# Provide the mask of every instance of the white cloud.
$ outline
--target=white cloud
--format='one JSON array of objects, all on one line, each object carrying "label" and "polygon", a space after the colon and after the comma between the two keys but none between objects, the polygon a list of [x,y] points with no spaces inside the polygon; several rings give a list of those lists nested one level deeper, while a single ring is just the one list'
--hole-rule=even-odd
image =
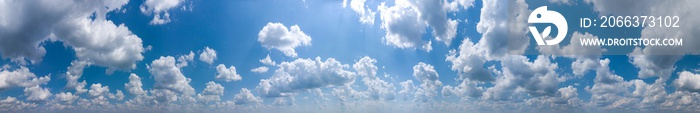
[{"label": "white cloud", "polygon": [[269,55],[269,53],[265,58],[260,60],[260,62],[266,65],[268,65],[272,66],[276,65],[276,62],[271,59]]},{"label": "white cloud", "polygon": [[563,47],[555,46],[541,46],[537,48],[541,53],[556,56],[561,56],[576,59],[571,65],[573,70],[573,74],[579,76],[583,76],[587,71],[592,70],[598,67],[598,60],[604,52],[608,50],[598,46],[586,46],[580,45],[582,39],[598,39],[598,37],[591,34],[585,32],[583,33],[578,32],[574,32],[571,37],[569,45]]},{"label": "white cloud", "polygon": [[[432,34],[437,41],[442,41],[447,45],[451,44],[452,39],[455,37],[458,23],[457,20],[452,20],[447,17],[447,8],[449,3],[443,0],[395,0],[394,6],[388,7],[383,2],[378,8],[382,22],[381,28],[387,31],[384,40],[387,44],[402,48],[415,48],[420,46],[427,51],[431,51],[430,43],[433,41],[426,41],[422,40],[422,34],[426,33],[426,27],[430,27],[433,31]],[[467,1],[456,1],[459,2],[463,2],[467,5]]]},{"label": "white cloud", "polygon": [[[697,4],[699,1],[691,0],[668,1],[646,0],[635,0],[633,5],[628,3],[632,0],[618,0],[614,1],[598,0],[586,0],[587,3],[593,3],[594,9],[600,13],[600,15],[678,15],[685,19],[693,20],[700,17],[696,15],[686,15],[698,10],[698,8],[690,4]],[[638,74],[638,77],[642,78],[646,78],[658,76],[663,79],[668,79],[675,68],[674,64],[681,59],[683,54],[699,54],[698,45],[682,45],[684,46],[662,47],[654,47],[636,48],[632,53],[628,54],[633,64],[641,70]],[[647,27],[643,28],[641,38],[654,38],[659,37],[684,39],[684,43],[689,43],[700,42],[700,40],[693,38],[686,38],[700,36],[700,34],[692,29],[696,29],[700,22],[692,21],[679,21],[677,25],[686,25],[682,28],[669,28]]]},{"label": "white cloud", "polygon": [[11,88],[14,87],[27,87],[36,86],[48,83],[50,80],[50,75],[45,76],[41,77],[37,77],[34,73],[30,72],[28,68],[24,67],[20,67],[19,69],[13,70],[12,71],[4,69],[0,69],[0,91],[6,90]]},{"label": "white cloud", "polygon": [[294,100],[294,98],[290,98],[290,100],[287,99],[283,97],[278,97],[278,99],[277,97],[273,103],[273,105],[280,106],[289,106],[294,105],[295,98]]},{"label": "white cloud", "polygon": [[194,56],[195,56],[194,52],[190,51],[190,53],[186,55],[179,56],[177,60],[177,67],[181,67],[180,68],[188,66],[188,62],[190,62],[194,60]]},{"label": "white cloud", "polygon": [[168,10],[174,9],[182,4],[186,0],[146,0],[140,7],[141,12],[147,15],[155,14],[153,15],[155,15],[153,19],[150,23],[155,25],[169,23],[170,21],[169,14]]},{"label": "white cloud", "polygon": [[[372,25],[374,24],[376,12],[373,11],[367,6],[365,4],[367,0],[351,0],[350,3],[350,8],[357,13],[357,14],[360,18],[360,20],[359,21],[364,24]],[[344,3],[343,7],[345,7],[346,1],[344,1]]]},{"label": "white cloud", "polygon": [[[678,55],[645,55],[648,54],[655,54],[652,48],[648,49],[635,48],[632,53],[628,54],[631,64],[640,69],[638,73],[638,78],[646,78],[658,76],[663,79],[667,80],[675,69],[675,63],[680,60],[684,56]],[[680,50],[673,50],[676,51],[682,51]]]},{"label": "white cloud", "polygon": [[528,58],[524,56],[520,56],[512,55],[514,56],[509,56],[500,62],[503,67],[502,72],[497,72],[499,75],[494,83],[494,87],[487,88],[483,95],[483,98],[492,100],[503,101],[516,101],[523,100],[529,97],[552,96],[557,92],[558,83],[559,85],[558,75],[555,70],[559,68],[556,63],[552,63],[548,57],[543,56],[539,56],[531,63]]},{"label": "white cloud", "polygon": [[202,92],[201,94],[206,95],[223,95],[224,93],[224,87],[220,84],[218,84],[212,81],[211,81],[207,83],[206,82],[206,87]]},{"label": "white cloud", "polygon": [[143,83],[142,85],[141,78],[139,76],[133,73],[129,76],[129,82],[124,84],[125,86],[126,91],[133,95],[140,95],[148,93],[146,91],[142,89]]},{"label": "white cloud", "polygon": [[34,86],[32,87],[26,87],[24,90],[25,96],[27,96],[27,99],[25,100],[33,101],[37,101],[42,102],[47,100],[52,95],[48,89],[42,88],[38,86]]},{"label": "white cloud", "polygon": [[[421,21],[426,23],[430,26],[432,30],[432,34],[437,41],[441,41],[445,42],[445,44],[449,45],[456,34],[457,26],[457,21],[447,18],[447,12],[445,6],[445,0],[408,0],[412,7],[417,11]],[[461,2],[468,2],[463,0]]]},{"label": "white cloud", "polygon": [[176,92],[170,91],[172,90],[164,89],[154,89],[153,91],[152,89],[150,93],[153,95],[154,98],[153,99],[158,102],[163,102],[167,103],[171,102],[176,101],[178,100],[178,96],[177,96]]},{"label": "white cloud", "polygon": [[228,82],[233,81],[238,81],[242,79],[242,78],[238,73],[237,75],[236,69],[234,66],[230,66],[228,69],[224,64],[220,64],[216,67],[217,72],[216,79],[221,80]]},{"label": "white cloud", "polygon": [[371,77],[376,77],[377,71],[378,69],[376,65],[373,64],[377,62],[377,60],[367,56],[366,56],[362,58],[354,64],[353,63],[353,68],[356,70],[357,74],[357,75]]},{"label": "white cloud", "polygon": [[80,98],[78,95],[75,95],[70,92],[63,92],[53,95],[55,96],[54,100],[60,102],[67,104],[71,104],[76,100]]},{"label": "white cloud", "polygon": [[465,39],[459,47],[459,52],[452,50],[447,54],[445,60],[451,63],[451,69],[457,71],[459,76],[458,79],[462,79],[466,80],[467,79],[475,81],[494,81],[495,77],[491,75],[489,71],[484,68],[484,64],[486,61],[486,50],[480,46],[474,45],[469,39]]},{"label": "white cloud", "polygon": [[194,89],[189,85],[190,79],[185,77],[182,73],[179,67],[176,67],[175,60],[172,56],[168,56],[164,57],[162,56],[158,59],[154,60],[151,64],[147,66],[148,70],[154,78],[155,82],[153,86],[154,89],[163,89],[161,90],[156,90],[154,95],[158,95],[163,96],[168,98],[160,98],[163,100],[174,100],[172,99],[168,99],[172,97],[171,93],[185,94],[189,95],[194,94]]},{"label": "white cloud", "polygon": [[393,83],[390,83],[383,80],[376,76],[378,68],[375,64],[377,60],[367,56],[366,56],[357,61],[354,65],[353,63],[353,67],[357,73],[357,75],[363,76],[364,78],[362,80],[367,88],[367,92],[369,96],[370,97],[375,100],[393,100],[395,97],[395,88]]},{"label": "white cloud", "polygon": [[413,101],[417,101],[424,102],[431,101],[433,97],[437,95],[437,92],[438,88],[442,86],[442,82],[438,79],[439,77],[438,73],[435,71],[433,66],[429,64],[426,64],[422,62],[419,62],[418,64],[413,67],[413,76],[421,82],[420,86],[417,90],[415,96],[415,100]]},{"label": "white cloud", "polygon": [[393,83],[390,83],[378,78],[379,77],[370,78],[372,77],[367,77],[362,79],[366,86],[368,87],[367,92],[372,99],[377,100],[391,100],[395,99],[395,88]]},{"label": "white cloud", "polygon": [[343,105],[347,102],[351,100],[358,100],[367,97],[367,93],[354,90],[350,85],[343,85],[345,86],[341,86],[334,88],[333,89],[331,93],[335,97],[339,100],[341,105]]},{"label": "white cloud", "polygon": [[123,93],[121,90],[116,90],[116,93],[114,94],[109,94],[108,96],[110,99],[123,100],[125,95]]},{"label": "white cloud", "polygon": [[2,1],[3,8],[8,8],[12,13],[3,13],[0,21],[13,23],[7,23],[0,26],[0,36],[5,37],[0,39],[1,44],[0,48],[3,58],[10,58],[13,62],[17,62],[24,65],[25,60],[29,60],[33,63],[41,62],[46,51],[41,43],[49,39],[53,41],[62,41],[64,45],[73,49],[78,59],[90,62],[96,65],[108,67],[108,72],[118,69],[123,70],[135,69],[136,65],[134,63],[143,59],[142,52],[144,52],[141,39],[135,35],[123,24],[117,25],[111,21],[106,19],[106,14],[113,11],[118,10],[128,2],[128,0],[116,0],[114,1]]},{"label": "white cloud", "polygon": [[449,85],[444,86],[441,93],[444,97],[448,97],[452,95],[455,95],[462,98],[464,100],[471,98],[478,98],[482,96],[484,91],[485,90],[481,87],[477,87],[476,85],[478,85],[474,82],[468,80],[464,80],[457,86],[453,87]]},{"label": "white cloud", "polygon": [[460,10],[460,7],[464,9],[466,9],[473,6],[473,4],[474,0],[454,0],[451,2],[446,2],[445,7],[448,11],[455,12]]},{"label": "white cloud", "polygon": [[266,73],[269,69],[269,68],[265,66],[260,66],[262,67],[258,67],[250,70],[252,71],[250,72],[260,73],[258,74]]},{"label": "white cloud", "polygon": [[610,61],[609,59],[600,60],[600,66],[596,70],[596,76],[594,79],[595,84],[591,87],[587,87],[586,90],[591,93],[591,97],[590,102],[598,106],[608,106],[614,103],[622,103],[626,101],[622,99],[623,94],[627,93],[627,88],[631,85],[623,80],[623,78],[613,73],[609,69],[609,65]]},{"label": "white cloud", "polygon": [[297,55],[295,48],[301,46],[311,46],[311,37],[303,32],[298,25],[292,25],[289,29],[281,23],[274,23],[270,22],[265,26],[262,29],[258,34],[258,40],[262,45],[264,47],[268,49],[276,49],[282,52],[287,56],[292,57],[296,57]]},{"label": "white cloud", "polygon": [[[641,38],[655,38],[662,37],[672,39],[683,39],[684,45],[682,46],[658,46],[654,47],[648,46],[640,50],[635,49],[632,53],[628,54],[632,60],[632,63],[641,70],[638,74],[640,78],[645,78],[658,76],[661,78],[668,80],[675,68],[674,64],[681,59],[682,59],[684,54],[700,54],[700,45],[694,44],[700,42],[700,40],[692,37],[700,37],[700,33],[695,29],[700,29],[700,22],[694,21],[678,21],[679,28],[673,28],[645,27],[642,31]],[[594,5],[596,9],[601,8],[630,8],[625,10],[620,10],[625,12],[616,12],[615,9],[610,9],[610,11],[600,11],[603,12],[610,12],[613,14],[628,13],[650,15],[663,15],[678,16],[683,19],[690,20],[695,20],[700,19],[700,16],[696,15],[688,15],[700,9],[691,5],[700,3],[700,1],[692,0],[664,1],[644,0],[636,4],[623,7],[614,7],[604,4],[595,2],[608,2],[606,1],[593,1]]]},{"label": "white cloud", "polygon": [[411,95],[416,92],[412,92],[417,88],[415,87],[412,80],[407,80],[399,83],[401,87],[401,91],[400,89],[399,93],[402,97],[403,96],[402,100],[407,100],[410,96]]},{"label": "white cloud", "polygon": [[673,85],[676,86],[677,90],[682,91],[700,92],[700,76],[699,74],[695,74],[687,71],[683,71],[678,73],[679,77],[674,82],[673,80]]},{"label": "white cloud", "polygon": [[70,45],[76,53],[76,57],[80,60],[89,62],[95,65],[107,67],[108,68],[107,73],[110,73],[115,70],[125,70],[136,69],[136,61],[141,61],[144,57],[140,54],[146,51],[145,50],[142,44],[142,40],[131,32],[124,24],[116,25],[111,21],[107,20],[91,20],[88,18],[83,18],[61,24],[54,33],[59,38],[57,39],[64,41],[64,44]]},{"label": "white cloud", "polygon": [[[381,26],[382,29],[386,30],[386,34],[383,38],[383,40],[387,45],[391,45],[400,48],[415,48],[425,46],[429,47],[431,46],[427,43],[431,41],[426,41],[422,40],[422,34],[426,33],[426,23],[420,21],[419,15],[416,10],[411,8],[408,2],[404,0],[396,0],[394,6],[388,7],[383,3],[377,8],[380,12]],[[426,48],[423,50],[429,51],[433,49]]]},{"label": "white cloud", "polygon": [[31,109],[37,107],[38,105],[34,103],[28,103],[17,99],[17,98],[8,96],[8,97],[2,100],[0,100],[0,111],[7,112],[18,112],[23,111],[26,109]]},{"label": "white cloud", "polygon": [[236,105],[239,105],[251,103],[259,103],[263,101],[263,100],[259,98],[254,96],[251,92],[251,91],[246,88],[242,88],[239,93],[234,96],[234,101]]},{"label": "white cloud", "polygon": [[79,80],[82,75],[84,70],[84,68],[92,64],[90,62],[82,61],[77,61],[77,60],[71,62],[71,66],[70,66],[67,68],[66,77],[65,77],[67,82],[65,87],[64,88],[64,89],[75,90],[77,95],[78,94],[79,94],[87,92],[87,88],[86,90],[85,87],[87,84],[84,80],[82,82],[78,82],[78,78]]},{"label": "white cloud", "polygon": [[88,96],[92,98],[96,98],[107,95],[108,93],[109,95],[109,88],[108,86],[104,86],[104,87],[99,83],[95,84],[92,84],[89,91],[88,92]]},{"label": "white cloud", "polygon": [[328,86],[342,86],[354,82],[355,77],[354,73],[344,69],[351,67],[349,65],[341,63],[330,57],[323,62],[319,56],[315,60],[309,59],[297,59],[291,62],[283,62],[278,65],[279,69],[275,71],[271,78],[265,79],[261,79],[259,84],[256,88],[263,97],[271,97],[290,96],[297,92]]},{"label": "white cloud", "polygon": [[212,81],[211,81],[207,83],[205,88],[201,93],[197,95],[199,101],[202,102],[207,103],[212,102],[216,102],[221,100],[219,96],[224,95],[224,87],[220,84],[218,84]]},{"label": "white cloud", "polygon": [[[489,1],[483,1],[483,7],[481,11],[480,21],[477,24],[477,31],[482,34],[482,37],[477,45],[485,47],[487,55],[491,58],[498,58],[508,54],[523,54],[529,43],[529,39],[526,34],[527,30],[526,28],[527,24],[526,20],[530,12],[527,8],[528,6],[524,0],[491,0]],[[503,6],[509,6],[507,7],[501,7]]]},{"label": "white cloud", "polygon": [[213,62],[213,61],[217,59],[216,51],[208,47],[206,47],[199,56],[199,59],[202,61],[207,63],[211,65]]}]

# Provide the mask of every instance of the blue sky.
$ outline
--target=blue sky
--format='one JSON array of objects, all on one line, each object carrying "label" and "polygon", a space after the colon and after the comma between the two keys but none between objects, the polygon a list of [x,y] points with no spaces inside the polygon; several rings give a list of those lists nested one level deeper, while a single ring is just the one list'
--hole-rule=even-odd
[{"label": "blue sky", "polygon": [[[510,0],[243,0],[141,0],[77,1],[47,0],[25,1],[0,0],[0,65],[0,111],[13,112],[70,112],[74,111],[113,112],[131,111],[142,112],[227,112],[231,110],[245,112],[443,112],[653,112],[698,112],[700,98],[699,49],[694,44],[700,22],[695,22],[697,8],[686,5],[698,2],[691,0],[670,1],[596,0],[560,0],[538,1]],[[625,47],[579,48],[568,54],[554,54],[542,48],[574,46],[572,37],[609,38],[613,37],[644,38],[661,36],[685,38],[688,45],[672,49],[677,53],[668,55],[652,55],[656,51],[670,51],[660,47]],[[546,6],[563,14],[571,27],[561,46],[538,46],[524,27],[528,14],[540,6]],[[651,15],[656,14],[681,15],[682,28],[578,28],[578,18],[595,18],[608,15]],[[504,36],[515,36],[527,42],[514,41]],[[584,53],[607,48],[608,52]],[[655,10],[674,6],[678,7],[665,10]]]}]

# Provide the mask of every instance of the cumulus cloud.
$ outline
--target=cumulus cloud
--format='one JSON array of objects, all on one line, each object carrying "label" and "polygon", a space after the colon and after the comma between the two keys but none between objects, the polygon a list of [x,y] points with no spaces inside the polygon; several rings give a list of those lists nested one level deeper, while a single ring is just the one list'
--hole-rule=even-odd
[{"label": "cumulus cloud", "polygon": [[78,78],[79,80],[82,75],[84,70],[84,68],[92,64],[90,62],[82,61],[73,61],[69,67],[67,68],[66,77],[65,77],[67,82],[66,87],[65,85],[64,89],[75,90],[77,95],[78,94],[79,94],[87,92],[87,88],[86,90],[85,87],[87,84],[84,80],[82,82],[78,82]]},{"label": "cumulus cloud", "polygon": [[609,70],[609,66],[610,60],[608,59],[604,59],[599,62],[601,66],[596,69],[596,76],[594,79],[595,84],[591,87],[587,87],[586,90],[591,93],[591,97],[590,102],[595,104],[597,106],[602,106],[606,107],[614,103],[618,103],[618,105],[627,101],[622,99],[624,95],[627,91],[627,86],[628,88],[631,84],[624,81],[623,78],[613,73]]},{"label": "cumulus cloud", "polygon": [[92,84],[89,91],[88,92],[88,96],[92,98],[96,98],[98,97],[107,95],[109,92],[109,88],[108,86],[104,86],[104,87],[99,83],[95,84]]},{"label": "cumulus cloud", "polygon": [[194,56],[195,56],[194,52],[190,51],[190,53],[186,55],[179,56],[177,60],[177,67],[181,67],[180,68],[188,66],[188,62],[192,62],[194,60]]},{"label": "cumulus cloud", "polygon": [[494,81],[495,77],[491,75],[489,71],[484,68],[484,64],[487,60],[485,54],[486,54],[486,50],[479,46],[475,46],[469,39],[465,39],[459,47],[459,51],[453,50],[449,51],[445,60],[451,63],[451,69],[457,71],[460,79],[467,79],[477,81]]},{"label": "cumulus cloud", "polygon": [[433,66],[429,64],[426,64],[422,62],[419,62],[418,64],[413,67],[413,76],[420,82],[421,82],[420,86],[415,94],[415,100],[413,101],[417,101],[424,102],[431,101],[433,97],[437,95],[437,89],[442,86],[442,82],[438,79],[439,77],[438,73],[435,71]]},{"label": "cumulus cloud", "polygon": [[[636,67],[640,69],[638,73],[638,78],[644,78],[655,77],[657,76],[663,79],[668,79],[675,68],[675,63],[683,57],[680,55],[643,55],[646,54],[653,54],[652,49],[647,49],[635,48],[632,53],[628,54],[631,63]],[[673,51],[678,51],[677,49]]]},{"label": "cumulus cloud", "polygon": [[377,60],[367,56],[366,56],[362,58],[354,64],[353,63],[353,68],[356,70],[357,74],[357,75],[364,76],[372,77],[376,77],[378,67],[373,64],[377,62]]},{"label": "cumulus cloud", "polygon": [[218,59],[217,58],[216,51],[208,47],[206,47],[199,56],[199,58],[200,60],[209,64],[212,64],[214,60]]},{"label": "cumulus cloud", "polygon": [[42,88],[38,86],[34,86],[32,87],[26,87],[24,90],[25,96],[27,96],[27,99],[25,100],[33,101],[37,101],[41,102],[45,101],[51,96],[52,96],[51,92],[48,89]]},{"label": "cumulus cloud", "polygon": [[297,55],[295,48],[301,46],[311,46],[311,37],[305,33],[300,29],[298,25],[292,25],[289,29],[281,23],[274,23],[270,22],[265,26],[262,29],[258,34],[258,40],[262,45],[264,47],[268,49],[276,49],[282,52],[287,56],[292,57],[296,57]]},{"label": "cumulus cloud", "polygon": [[427,51],[432,51],[431,41],[424,41],[422,38],[422,34],[426,33],[426,27],[430,27],[432,30],[432,34],[435,38],[435,40],[444,42],[445,44],[449,45],[456,34],[457,26],[457,20],[452,20],[447,17],[447,10],[452,10],[451,8],[457,9],[457,6],[467,5],[471,5],[472,0],[467,0],[453,1],[453,3],[447,3],[447,1],[441,0],[396,0],[393,6],[389,7],[382,3],[378,9],[380,12],[380,18],[382,22],[381,28],[387,31],[384,39],[387,44],[400,48],[415,48],[420,47]]},{"label": "cumulus cloud", "polygon": [[269,68],[265,66],[260,66],[262,67],[258,67],[250,70],[252,71],[250,72],[260,73],[258,74],[266,73],[269,69]]},{"label": "cumulus cloud", "polygon": [[224,95],[224,87],[220,84],[218,84],[212,81],[211,81],[207,83],[206,82],[206,86],[204,90],[199,94],[197,96],[199,100],[200,101],[206,103],[212,102],[216,102],[221,100],[219,96]]},{"label": "cumulus cloud", "polygon": [[0,111],[7,112],[18,112],[26,110],[24,109],[29,109],[37,107],[38,105],[34,103],[31,103],[25,102],[14,97],[9,97],[8,95],[8,97],[2,100],[0,100],[0,109],[1,107]]},{"label": "cumulus cloud", "polygon": [[30,72],[28,68],[24,67],[20,67],[19,69],[14,70],[0,69],[0,91],[6,90],[11,88],[14,87],[29,87],[36,86],[48,83],[50,80],[50,75],[45,76],[41,77],[37,77],[34,73]]},{"label": "cumulus cloud", "polygon": [[[528,58],[524,56],[519,56],[513,55],[501,61],[501,64],[504,68],[499,72],[495,72],[501,75],[497,77],[493,87],[487,88],[483,95],[483,98],[492,100],[505,101],[517,101],[526,99],[528,97],[553,96],[557,91],[557,85],[559,84],[558,75],[555,70],[559,68],[556,63],[552,63],[548,57],[543,56],[539,56],[534,61],[530,62]],[[520,89],[522,90],[515,90]]]},{"label": "cumulus cloud", "polygon": [[104,66],[108,68],[108,72],[118,69],[123,70],[135,69],[135,62],[142,60],[143,56],[141,54],[144,50],[141,39],[132,33],[127,27],[122,24],[118,25],[105,18],[106,14],[113,11],[118,10],[128,2],[128,0],[104,1],[49,1],[3,1],[0,5],[14,13],[4,13],[0,21],[4,22],[0,27],[0,44],[0,50],[3,58],[8,58],[23,65],[26,59],[34,63],[40,62],[46,51],[41,43],[51,38],[54,41],[61,41],[65,45],[73,49],[79,60],[87,61],[99,66]]},{"label": "cumulus cloud", "polygon": [[140,7],[141,12],[144,14],[149,15],[153,14],[154,18],[151,20],[150,24],[156,25],[161,24],[165,24],[170,22],[170,15],[168,11],[172,9],[174,9],[179,6],[185,2],[185,0],[146,0]]},{"label": "cumulus cloud", "polygon": [[454,95],[455,95],[462,98],[464,100],[472,98],[477,98],[481,97],[484,90],[482,87],[476,87],[477,83],[472,81],[467,80],[463,80],[458,86],[454,86],[448,85],[444,86],[441,92],[444,97],[448,97]]},{"label": "cumulus cloud", "polygon": [[[477,31],[482,34],[482,38],[478,41],[478,45],[486,48],[487,55],[493,58],[498,58],[508,54],[522,54],[528,45],[529,39],[526,34],[527,33],[526,24],[527,15],[531,12],[527,8],[528,6],[524,0],[493,0],[491,1],[483,1],[483,7],[481,11],[480,21],[477,24]],[[503,6],[509,6],[507,7],[501,7]],[[514,43],[507,43],[512,42]]]},{"label": "cumulus cloud", "polygon": [[426,33],[426,23],[420,21],[419,15],[415,9],[411,8],[409,3],[404,0],[396,0],[394,6],[389,7],[383,3],[377,8],[380,12],[381,26],[382,29],[386,30],[386,34],[383,38],[383,40],[387,45],[391,45],[400,48],[412,48],[423,47],[422,49],[426,51],[431,51],[432,47],[429,43],[431,42],[422,40],[422,34]]},{"label": "cumulus cloud", "polygon": [[73,94],[70,92],[60,92],[62,93],[55,94],[54,97],[55,97],[54,100],[65,104],[71,104],[76,100],[80,98],[78,95]]},{"label": "cumulus cloud", "polygon": [[242,77],[236,72],[236,68],[234,66],[230,66],[228,69],[224,64],[220,64],[216,67],[217,72],[216,79],[221,80],[228,82],[233,81],[238,81],[242,79]]},{"label": "cumulus cloud", "polygon": [[242,88],[239,93],[234,96],[234,101],[236,105],[248,104],[249,103],[257,103],[262,102],[262,99],[259,98],[254,96],[251,92],[251,91],[246,88]]},{"label": "cumulus cloud", "polygon": [[587,71],[596,69],[599,63],[598,62],[603,52],[605,52],[608,50],[598,46],[586,46],[580,45],[582,39],[598,39],[598,37],[591,34],[585,32],[583,33],[578,32],[574,32],[571,37],[569,45],[561,47],[557,46],[541,46],[537,48],[541,53],[549,55],[557,56],[561,56],[574,59],[576,60],[571,64],[573,70],[573,74],[579,76],[583,76]]},{"label": "cumulus cloud", "polygon": [[[367,6],[364,4],[368,1],[366,0],[351,0],[349,5],[352,10],[355,11],[360,18],[359,22],[363,23],[364,24],[372,25],[374,24],[376,12],[373,11]],[[343,6],[345,9],[346,5],[346,2],[344,2]]]},{"label": "cumulus cloud", "polygon": [[146,91],[142,89],[143,83],[142,85],[141,78],[139,76],[133,73],[129,75],[129,82],[127,83],[125,83],[125,88],[130,94],[135,95],[140,95],[148,93]]},{"label": "cumulus cloud", "polygon": [[461,6],[462,9],[466,9],[472,6],[473,6],[473,4],[474,0],[454,0],[451,2],[446,2],[445,7],[448,11],[459,11]]},{"label": "cumulus cloud", "polygon": [[357,73],[357,75],[363,76],[364,78],[362,80],[367,88],[367,92],[369,96],[370,97],[375,100],[393,100],[395,97],[395,88],[393,83],[390,83],[383,80],[376,76],[378,68],[375,64],[377,60],[367,56],[366,56],[357,61],[354,65],[353,63],[353,67]]},{"label": "cumulus cloud", "polygon": [[269,55],[269,54],[263,59],[259,60],[260,62],[266,65],[268,65],[272,66],[276,65],[276,62],[271,59]]},{"label": "cumulus cloud", "polygon": [[[182,73],[179,67],[177,67],[175,63],[175,59],[171,56],[161,56],[160,58],[155,60],[149,65],[147,65],[148,70],[154,78],[155,82],[153,86],[154,89],[163,89],[161,90],[156,90],[154,95],[158,95],[172,97],[170,94],[176,93],[181,94],[185,94],[189,95],[194,94],[194,89],[188,84],[191,80],[190,78],[186,78]],[[165,100],[172,100],[170,99],[162,99]]]},{"label": "cumulus cloud", "polygon": [[[688,4],[697,4],[698,1],[691,0],[669,1],[644,0],[634,1],[634,4],[629,4],[630,0],[605,1],[607,0],[586,0],[587,3],[593,4],[594,9],[602,15],[682,15],[682,18],[692,20],[699,17],[696,15],[686,15],[699,9]],[[699,54],[698,45],[682,45],[684,46],[664,47],[652,47],[636,48],[628,55],[635,66],[641,70],[638,73],[638,77],[643,78],[655,77],[657,76],[663,79],[668,79],[675,68],[674,64],[681,59],[683,54]],[[682,28],[667,28],[647,27],[643,28],[641,38],[655,38],[659,37],[684,39],[684,42],[689,43],[700,42],[700,41],[695,38],[685,38],[688,37],[695,37],[700,36],[697,32],[694,31],[700,23],[695,21],[679,21],[678,25],[687,25]]]},{"label": "cumulus cloud", "polygon": [[111,21],[107,20],[91,20],[87,18],[82,18],[82,19],[62,24],[67,24],[56,28],[55,35],[65,42],[63,43],[69,45],[74,49],[79,60],[90,62],[95,65],[107,67],[108,74],[117,69],[122,70],[128,70],[137,68],[135,62],[143,60],[143,56],[141,55],[145,50],[142,44],[142,40],[131,32],[124,24],[116,25]]},{"label": "cumulus cloud", "polygon": [[211,81],[207,83],[206,84],[206,88],[203,90],[201,94],[206,95],[223,95],[224,91],[224,87],[220,84],[218,84],[212,81]]},{"label": "cumulus cloud", "polygon": [[673,83],[674,86],[676,86],[677,90],[686,91],[696,92],[700,92],[700,76],[699,74],[695,74],[687,71],[683,71],[683,72],[678,73],[679,77]]},{"label": "cumulus cloud", "polygon": [[[700,45],[687,43],[696,43],[700,42],[696,37],[700,36],[700,33],[695,29],[700,29],[700,22],[694,21],[679,21],[677,24],[681,26],[680,28],[669,28],[645,27],[642,31],[641,38],[655,38],[662,37],[672,39],[681,39],[688,45],[678,46],[662,46],[652,47],[636,48],[632,53],[628,54],[633,64],[641,70],[638,74],[640,78],[645,78],[658,76],[661,78],[668,80],[675,68],[674,64],[682,58],[684,54],[700,54]],[[630,11],[628,12],[617,12],[612,9],[610,13],[614,14],[627,13],[651,15],[677,15],[684,19],[693,20],[700,19],[700,16],[696,15],[687,15],[700,9],[691,5],[699,3],[700,2],[692,0],[666,1],[642,0],[637,4],[625,6],[630,9],[620,11]],[[623,7],[614,7],[593,2],[596,9],[603,8],[625,8]],[[602,13],[608,11],[600,11]],[[600,2],[606,3],[603,1],[597,1]]]},{"label": "cumulus cloud", "polygon": [[302,59],[304,58],[297,59],[291,62],[283,62],[278,65],[279,68],[273,73],[272,77],[265,79],[261,79],[259,84],[256,88],[263,97],[273,97],[290,96],[298,92],[328,86],[342,86],[355,81],[355,73],[345,70],[351,66],[341,63],[330,57],[323,62],[320,57],[316,57],[314,60],[310,59]]},{"label": "cumulus cloud", "polygon": [[406,100],[412,95],[413,95],[414,92],[412,91],[416,89],[412,80],[405,80],[407,81],[400,82],[399,85],[401,86],[401,90],[399,92],[400,95],[403,96],[402,100]]}]

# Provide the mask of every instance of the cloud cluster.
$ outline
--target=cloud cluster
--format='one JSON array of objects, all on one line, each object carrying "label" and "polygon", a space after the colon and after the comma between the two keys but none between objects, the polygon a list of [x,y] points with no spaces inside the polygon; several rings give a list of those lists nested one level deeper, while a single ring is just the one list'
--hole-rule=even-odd
[{"label": "cloud cluster", "polygon": [[226,68],[226,66],[222,64],[219,64],[216,68],[217,72],[216,79],[221,80],[228,82],[233,81],[238,81],[242,79],[242,77],[236,72],[236,68],[233,66],[229,66],[231,67]]},{"label": "cloud cluster", "polygon": [[120,10],[129,0],[103,1],[67,1],[43,0],[41,1],[4,1],[0,2],[0,6],[10,12],[2,13],[0,28],[0,44],[0,49],[3,59],[8,58],[20,64],[26,64],[27,59],[33,63],[41,62],[46,51],[41,43],[50,39],[53,41],[61,41],[68,47],[73,49],[78,60],[82,60],[90,62],[96,65],[108,67],[109,70],[127,70],[136,68],[135,62],[142,60],[143,56],[141,54],[144,50],[141,39],[135,35],[123,24],[116,24],[105,18],[107,13]]},{"label": "cloud cluster", "polygon": [[209,64],[210,64],[214,63],[212,62],[217,59],[216,51],[208,47],[206,47],[202,52],[199,57],[200,60]]},{"label": "cloud cluster", "polygon": [[[363,23],[364,24],[372,25],[374,24],[376,12],[371,9],[367,6],[364,4],[368,1],[366,0],[350,0],[350,4],[349,5],[352,10],[355,11],[360,18],[359,22]],[[343,6],[345,9],[347,1],[348,0],[344,0],[344,4]]]},{"label": "cloud cluster", "polygon": [[[386,34],[383,39],[388,44],[400,48],[420,48],[426,51],[432,51],[432,41],[424,41],[423,36],[426,32],[426,28],[428,27],[432,29],[432,36],[434,36],[436,41],[441,41],[449,46],[456,35],[458,20],[449,19],[447,15],[450,12],[460,11],[458,7],[462,7],[466,8],[472,6],[473,0],[457,0],[450,2],[443,0],[394,0],[394,6],[388,6],[383,2],[378,6],[378,10],[380,13],[380,18],[382,22],[381,28],[385,30]],[[358,0],[351,1],[351,6],[355,6],[352,3]],[[355,11],[359,13],[364,11]]]},{"label": "cloud cluster", "polygon": [[19,69],[14,70],[0,69],[0,91],[6,90],[10,88],[17,87],[31,87],[40,85],[48,83],[51,80],[50,75],[45,76],[41,77],[37,77],[34,73],[30,72],[28,68],[24,67],[20,67]]},{"label": "cloud cluster", "polygon": [[295,48],[301,46],[311,46],[311,37],[302,31],[298,25],[294,25],[288,28],[281,23],[273,23],[271,22],[266,24],[258,34],[258,40],[262,45],[264,47],[268,49],[276,49],[282,52],[287,56],[292,57],[296,57],[297,55]]},{"label": "cloud cluster", "polygon": [[154,89],[159,89],[161,90],[156,90],[157,94],[155,95],[161,94],[165,96],[171,93],[186,94],[190,95],[194,93],[194,89],[188,84],[191,80],[190,78],[186,78],[182,73],[179,66],[177,68],[174,57],[170,56],[161,56],[160,58],[155,60],[147,67],[149,71],[153,77],[155,81],[154,86],[153,84]]},{"label": "cloud cluster", "polygon": [[184,0],[146,0],[140,7],[140,9],[143,14],[150,15],[154,15],[153,19],[149,23],[153,25],[165,24],[170,22],[171,21],[170,17],[170,13],[168,11],[177,7],[181,5],[186,1]]},{"label": "cloud cluster", "polygon": [[345,70],[351,66],[343,64],[330,57],[323,62],[320,57],[316,57],[314,60],[301,58],[290,62],[283,62],[278,65],[279,69],[275,70],[271,78],[265,79],[261,79],[259,84],[256,88],[263,97],[276,97],[291,96],[298,92],[304,91],[317,88],[329,86],[341,86],[355,81],[355,73]]}]

